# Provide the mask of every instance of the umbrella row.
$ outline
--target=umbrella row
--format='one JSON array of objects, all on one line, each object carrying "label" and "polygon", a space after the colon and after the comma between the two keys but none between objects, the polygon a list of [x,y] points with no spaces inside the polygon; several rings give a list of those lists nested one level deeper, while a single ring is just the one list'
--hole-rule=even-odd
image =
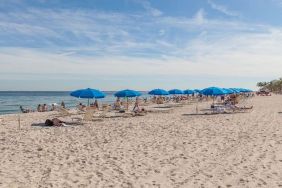
[{"label": "umbrella row", "polygon": [[[214,87],[210,87],[202,90],[194,89],[196,90],[190,90],[188,89],[183,91],[178,89],[174,89],[167,91],[163,89],[154,89],[147,93],[153,95],[167,95],[171,94],[175,95],[182,94],[186,94],[188,95],[198,93],[205,95],[213,96],[222,95],[252,92],[252,90],[240,88],[224,88]],[[102,92],[96,89],[86,88],[88,89],[82,89],[71,92],[71,94],[69,95],[79,98],[88,98],[86,99],[94,98],[98,99],[100,98],[104,98],[106,95]],[[141,96],[141,93],[137,91],[127,89],[125,90],[119,91],[114,94],[117,97],[134,97]]]}]

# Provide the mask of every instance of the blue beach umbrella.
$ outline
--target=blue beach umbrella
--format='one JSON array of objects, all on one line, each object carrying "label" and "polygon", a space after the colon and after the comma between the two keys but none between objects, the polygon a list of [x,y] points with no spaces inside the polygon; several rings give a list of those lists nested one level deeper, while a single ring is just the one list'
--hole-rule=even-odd
[{"label": "blue beach umbrella", "polygon": [[87,99],[94,98],[104,98],[105,96],[105,94],[104,93],[100,91],[95,89],[88,88],[86,89],[82,89],[71,92],[70,95],[78,98],[89,98]]},{"label": "blue beach umbrella", "polygon": [[254,92],[252,90],[244,88],[245,92]]},{"label": "blue beach umbrella", "polygon": [[183,93],[188,95],[193,94],[196,92],[193,90],[186,89],[188,90],[184,90]]},{"label": "blue beach umbrella", "polygon": [[243,88],[238,88],[239,91],[243,93],[249,92],[248,91],[248,90]]},{"label": "blue beach umbrella", "polygon": [[193,90],[197,93],[201,93],[201,90],[197,89],[195,89]]},{"label": "blue beach umbrella", "polygon": [[235,88],[242,93],[244,92],[244,89],[242,88]]},{"label": "blue beach umbrella", "polygon": [[100,98],[104,98],[106,95],[102,92],[96,89],[86,88],[88,89],[82,89],[71,92],[70,95],[74,97],[81,98],[87,98],[88,100],[88,106],[89,104],[89,99],[98,98],[96,99]]},{"label": "blue beach umbrella", "polygon": [[148,93],[148,94],[153,95],[169,95],[169,94],[166,90],[160,89],[154,89],[149,92]]},{"label": "blue beach umbrella", "polygon": [[253,91],[249,89],[245,89],[246,92],[253,92]]},{"label": "blue beach umbrella", "polygon": [[137,91],[126,89],[127,90],[122,90],[115,93],[114,95],[117,97],[133,97],[142,96],[140,95],[142,94]]},{"label": "blue beach umbrella", "polygon": [[222,88],[226,93],[227,94],[232,94],[236,92],[232,90],[227,88]]},{"label": "blue beach umbrella", "polygon": [[240,91],[238,89],[234,88],[228,88],[231,90],[235,93],[240,93]]},{"label": "blue beach umbrella", "polygon": [[169,93],[170,94],[175,94],[173,95],[178,94],[183,94],[183,91],[178,89],[173,89],[168,91]]},{"label": "blue beach umbrella", "polygon": [[228,94],[226,91],[221,88],[217,87],[208,87],[210,88],[206,88],[201,91],[202,94],[204,95],[211,96],[215,96]]},{"label": "blue beach umbrella", "polygon": [[142,94],[137,91],[126,89],[127,90],[122,90],[115,93],[114,95],[117,97],[123,97],[127,98],[127,110],[129,106],[128,102],[128,98],[130,97],[134,97],[141,96],[141,95]]}]

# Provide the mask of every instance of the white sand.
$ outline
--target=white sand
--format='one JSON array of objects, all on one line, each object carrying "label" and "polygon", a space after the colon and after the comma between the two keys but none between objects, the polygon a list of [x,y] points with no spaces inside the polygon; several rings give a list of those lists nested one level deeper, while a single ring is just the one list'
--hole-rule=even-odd
[{"label": "white sand", "polygon": [[143,117],[108,119],[98,122],[89,123],[81,126],[67,127],[34,127],[30,124],[43,122],[48,117],[49,113],[35,113],[22,115],[21,130],[18,130],[18,124],[14,116],[2,116],[5,122],[0,122],[0,187],[150,187],[282,187],[282,114],[277,113],[282,110],[282,96],[273,96],[271,97],[256,97],[251,101],[255,109],[250,113],[227,114],[198,116],[186,116],[182,114],[194,113],[196,107],[192,105],[174,109],[172,113],[149,114]]}]

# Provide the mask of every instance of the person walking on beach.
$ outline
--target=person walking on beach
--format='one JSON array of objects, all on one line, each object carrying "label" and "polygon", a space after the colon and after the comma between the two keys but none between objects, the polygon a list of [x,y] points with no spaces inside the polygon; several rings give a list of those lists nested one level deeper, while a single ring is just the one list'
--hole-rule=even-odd
[{"label": "person walking on beach", "polygon": [[139,103],[139,99],[137,96],[133,110],[135,112],[139,112],[140,110]]}]

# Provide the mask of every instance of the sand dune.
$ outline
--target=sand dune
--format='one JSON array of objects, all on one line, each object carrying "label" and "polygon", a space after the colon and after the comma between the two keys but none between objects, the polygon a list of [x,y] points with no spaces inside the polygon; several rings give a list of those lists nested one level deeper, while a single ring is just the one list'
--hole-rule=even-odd
[{"label": "sand dune", "polygon": [[[47,113],[37,113],[21,115],[21,130],[18,129],[17,116],[12,115],[0,117],[5,120],[0,123],[0,144],[1,149],[0,158],[0,187],[282,187],[282,114],[277,113],[282,110],[282,96],[274,96],[270,97],[255,97],[248,103],[254,105],[252,113],[223,114],[208,116],[192,116],[182,115],[195,112],[195,105],[174,108],[172,113],[152,113],[142,117],[106,119],[100,122],[88,123],[84,125],[67,127],[49,127],[31,126],[32,123],[42,123],[51,114]],[[203,108],[208,104],[199,104]]]}]

